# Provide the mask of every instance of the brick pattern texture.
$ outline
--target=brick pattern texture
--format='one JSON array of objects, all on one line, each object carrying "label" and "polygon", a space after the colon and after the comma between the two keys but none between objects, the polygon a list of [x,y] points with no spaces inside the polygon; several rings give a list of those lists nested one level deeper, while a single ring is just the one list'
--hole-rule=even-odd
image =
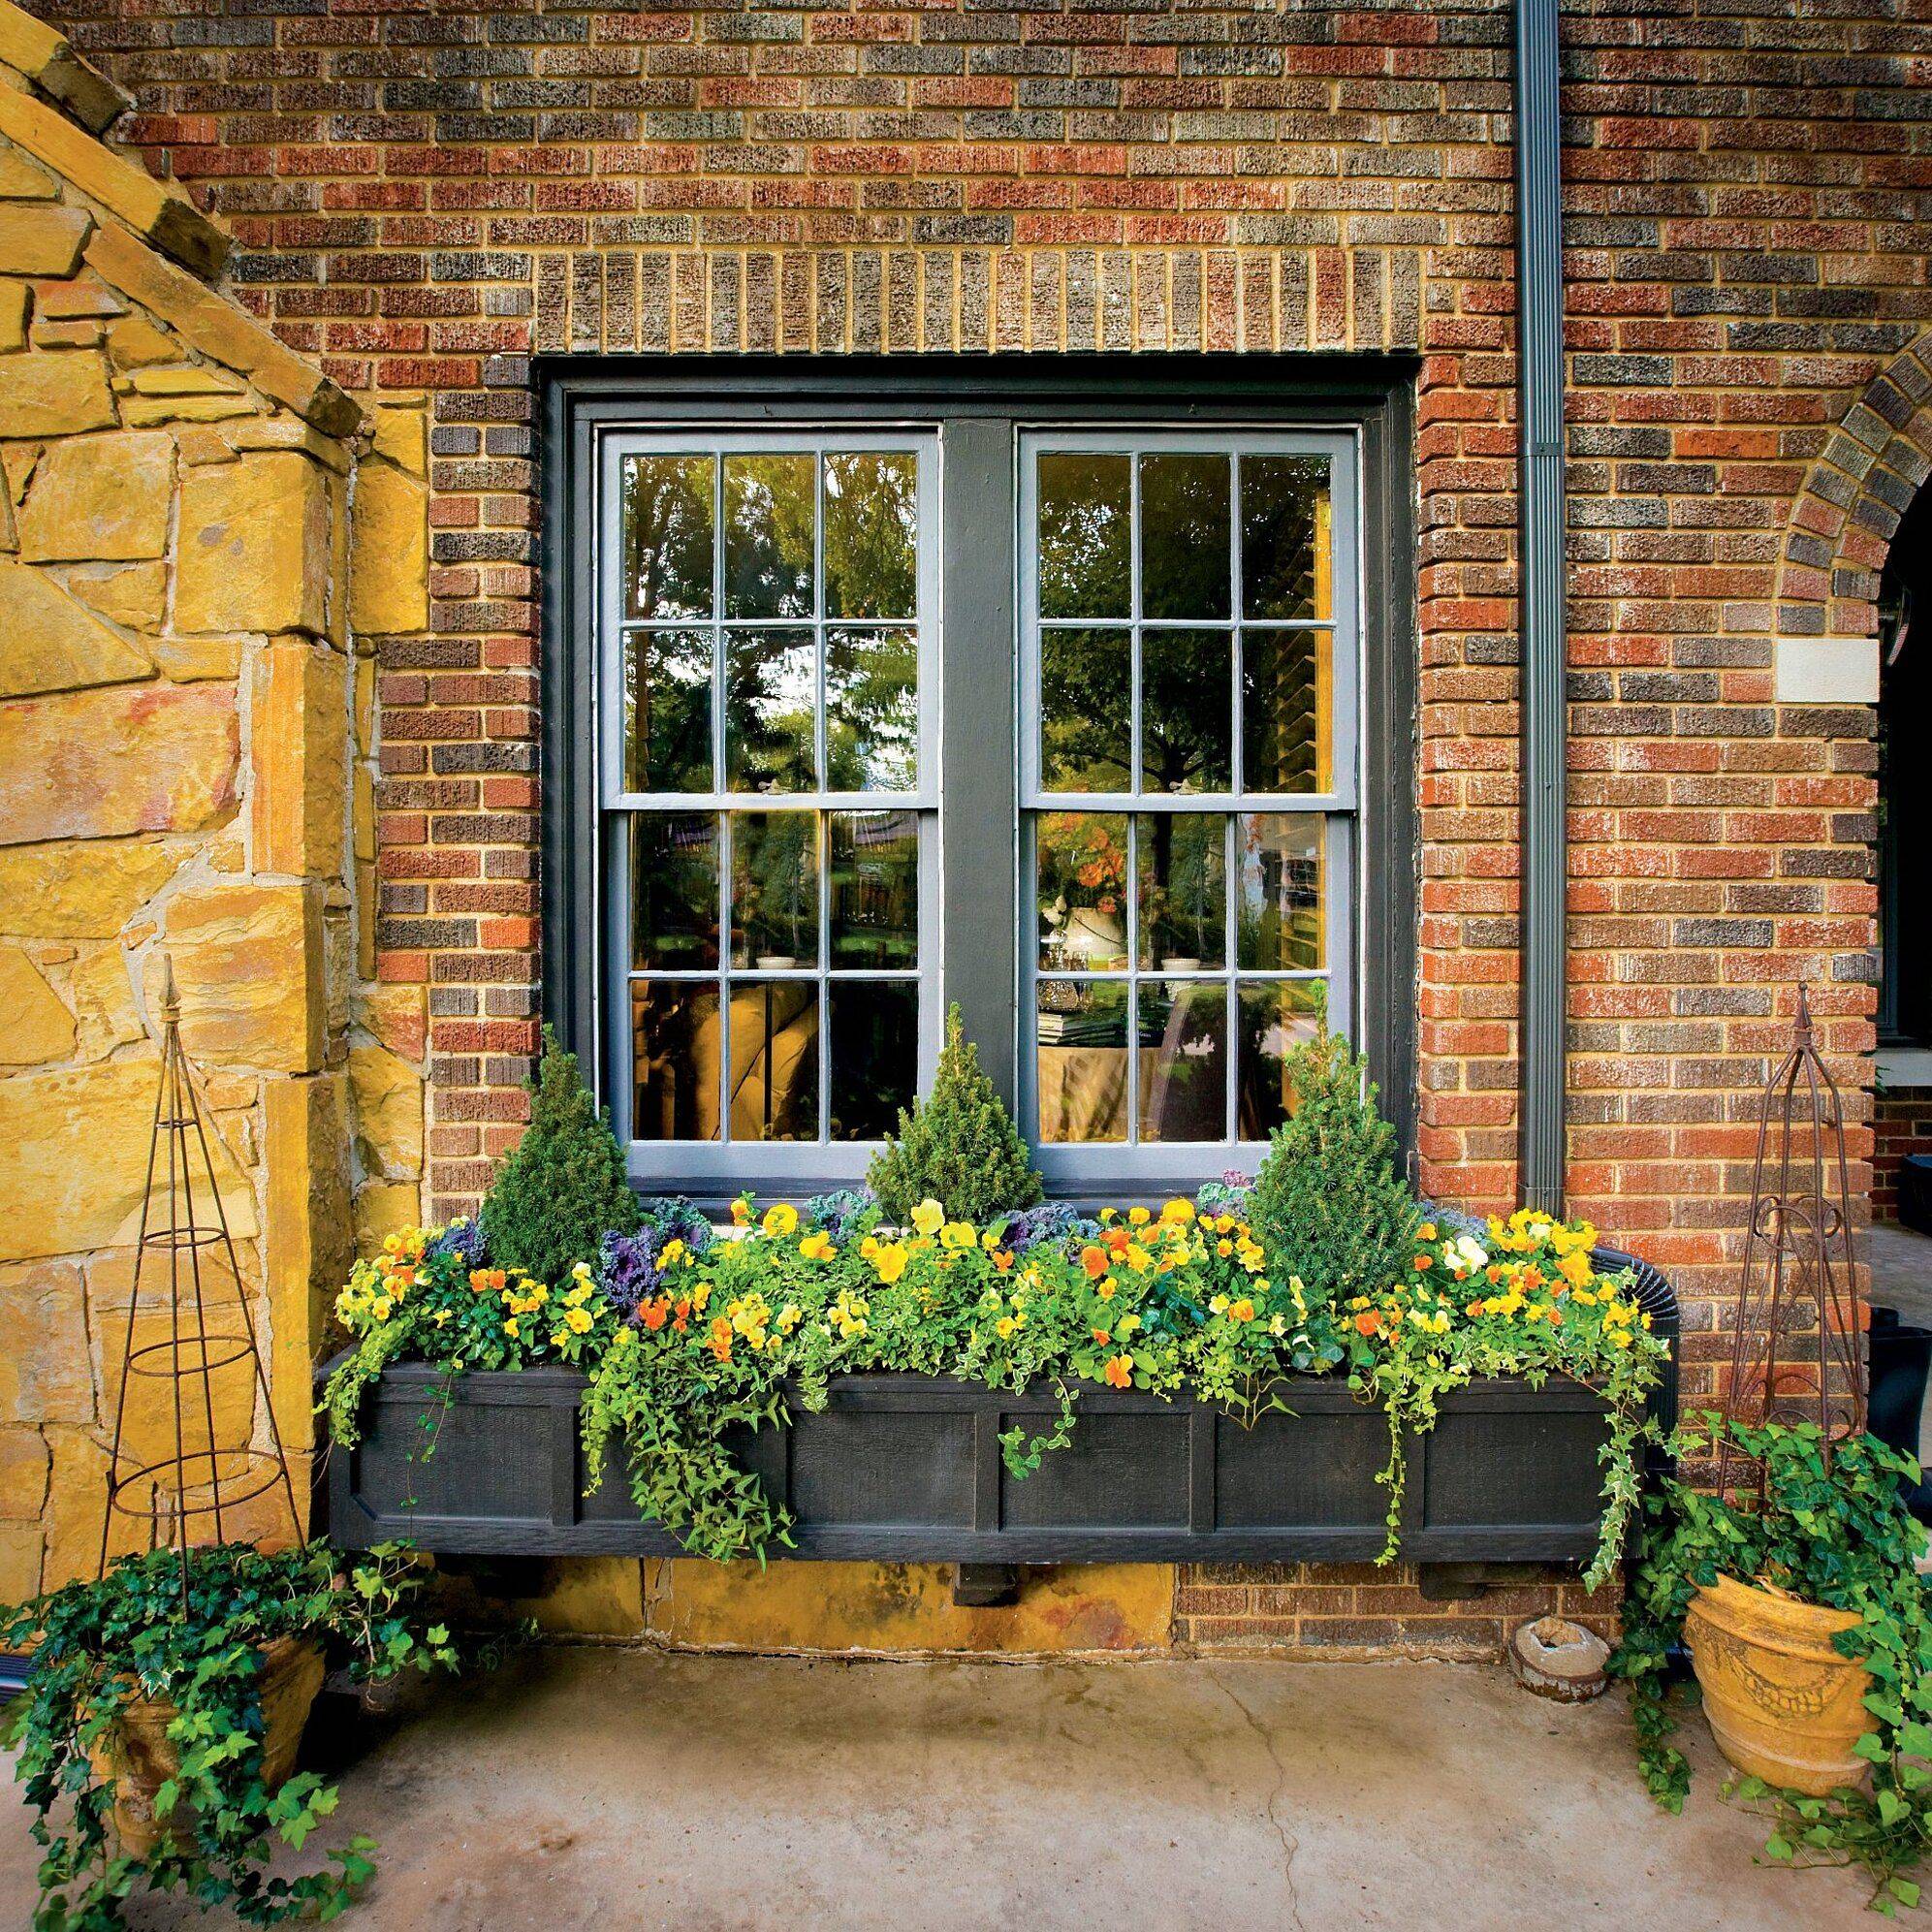
[{"label": "brick pattern texture", "polygon": [[[34,0],[140,100],[128,136],[237,229],[239,297],[353,392],[426,397],[430,418],[431,621],[423,635],[381,641],[380,975],[429,992],[428,1207],[465,1207],[519,1126],[537,1023],[531,354],[736,349],[777,353],[1419,349],[1420,709],[1419,1156],[1424,1184],[1447,1199],[1505,1207],[1513,1195],[1518,1069],[1516,535],[1509,9],[1505,0],[1451,0],[1426,9],[1291,0],[1265,9],[1135,0],[678,6],[377,4],[334,0]],[[1870,632],[1873,576],[1904,504],[1931,467],[1926,198],[1932,179],[1932,24],[1924,0],[1758,0],[1733,8],[1577,0],[1564,14],[1570,561],[1570,1193],[1573,1207],[1665,1269],[1686,1300],[1686,1401],[1710,1397],[1748,1185],[1757,1091],[1782,1045],[1801,974],[1852,1099],[1857,1186],[1870,1170],[1874,760],[1869,708],[1777,703],[1777,646]]]},{"label": "brick pattern texture", "polygon": [[1932,1154],[1932,1088],[1884,1089],[1876,1095],[1871,1204],[1875,1220],[1890,1222],[1899,1219],[1898,1179],[1901,1162],[1907,1154]]}]

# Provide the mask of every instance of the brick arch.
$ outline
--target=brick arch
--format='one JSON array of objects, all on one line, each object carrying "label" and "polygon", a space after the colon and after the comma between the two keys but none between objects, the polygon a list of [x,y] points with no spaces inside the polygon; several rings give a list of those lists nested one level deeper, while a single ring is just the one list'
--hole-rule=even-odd
[{"label": "brick arch", "polygon": [[1849,409],[1813,463],[1792,508],[1780,572],[1777,628],[1783,638],[1846,638],[1872,635],[1877,629],[1877,601],[1888,546],[1915,495],[1932,474],[1932,330],[1928,330],[1887,363]]}]

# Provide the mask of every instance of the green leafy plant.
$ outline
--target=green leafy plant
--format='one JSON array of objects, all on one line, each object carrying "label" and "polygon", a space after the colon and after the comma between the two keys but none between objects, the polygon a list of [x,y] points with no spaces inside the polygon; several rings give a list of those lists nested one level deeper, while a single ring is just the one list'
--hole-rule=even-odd
[{"label": "green leafy plant", "polygon": [[1025,1144],[965,1034],[959,1008],[954,1005],[947,1015],[947,1032],[932,1093],[909,1112],[901,1109],[899,1136],[889,1136],[867,1176],[888,1220],[904,1222],[921,1200],[936,1200],[952,1218],[975,1221],[1034,1205],[1042,1198],[1042,1185]]},{"label": "green leafy plant", "polygon": [[1712,1415],[1670,1444],[1684,1458],[1704,1456],[1726,1442],[1764,1467],[1764,1499],[1747,1504],[1668,1479],[1648,1501],[1623,1609],[1623,1635],[1609,1667],[1631,1683],[1641,1771],[1652,1793],[1667,1810],[1680,1811],[1689,1787],[1689,1762],[1670,1742],[1676,1721],[1668,1665],[1695,1590],[1726,1575],[1747,1584],[1767,1581],[1811,1604],[1857,1613],[1860,1621],[1832,1638],[1841,1655],[1862,1662],[1873,1679],[1865,1702],[1877,1726],[1855,1748],[1872,1765],[1870,1790],[1842,1789],[1825,1799],[1775,1789],[1751,1776],[1734,1780],[1727,1791],[1770,1818],[1765,1855],[1794,1865],[1854,1865],[1874,1882],[1873,1906],[1888,1915],[1918,1903],[1919,1885],[1910,1875],[1932,1850],[1932,1620],[1926,1580],[1915,1570],[1928,1538],[1900,1500],[1900,1478],[1917,1480],[1917,1465],[1867,1434],[1836,1441],[1828,1469],[1817,1425],[1754,1427]]},{"label": "green leafy plant", "polygon": [[806,1205],[735,1203],[729,1234],[676,1202],[658,1205],[635,1233],[605,1235],[595,1267],[579,1261],[555,1287],[492,1264],[468,1226],[396,1232],[357,1267],[336,1307],[355,1346],[333,1372],[324,1402],[336,1441],[355,1441],[361,1398],[385,1363],[413,1356],[449,1372],[561,1362],[584,1370],[584,1465],[595,1483],[619,1461],[636,1503],[696,1554],[720,1559],[754,1556],[787,1536],[787,1519],[737,1459],[732,1437],[825,1404],[832,1376],[878,1371],[952,1377],[1052,1399],[1043,1415],[1001,1436],[1006,1469],[1022,1477],[1069,1439],[1080,1391],[1093,1386],[1197,1396],[1244,1422],[1293,1402],[1292,1378],[1348,1369],[1354,1388],[1390,1416],[1391,1553],[1400,1522],[1400,1461],[1408,1435],[1434,1422],[1436,1396],[1479,1376],[1575,1377],[1602,1393],[1608,1416],[1600,1576],[1615,1560],[1637,1481],[1634,1452],[1664,1352],[1624,1274],[1598,1277],[1589,1257],[1596,1230],[1524,1215],[1476,1236],[1423,1223],[1402,1281],[1337,1305],[1270,1267],[1241,1188],[1214,1183],[1193,1198],[1082,1216],[1061,1203],[997,1213],[977,1223],[924,1197],[895,1225],[874,1203],[847,1193]]},{"label": "green leafy plant", "polygon": [[1592,1258],[1599,1233],[1588,1221],[1559,1222],[1536,1210],[1523,1210],[1468,1229],[1448,1220],[1418,1220],[1398,1279],[1348,1297],[1341,1310],[1353,1387],[1382,1408],[1389,1421],[1390,1458],[1378,1479],[1389,1492],[1384,1564],[1398,1554],[1409,1439],[1436,1426],[1442,1397],[1481,1379],[1518,1376],[1536,1387],[1557,1374],[1593,1387],[1604,1400],[1608,1429],[1599,1455],[1605,1472],[1599,1544],[1584,1580],[1594,1590],[1612,1574],[1640,1495],[1639,1446],[1652,1430],[1645,1405],[1668,1352],[1637,1297],[1630,1270],[1599,1277]]},{"label": "green leafy plant", "polygon": [[1374,1290],[1404,1278],[1420,1211],[1397,1167],[1398,1144],[1394,1129],[1377,1111],[1375,1088],[1346,1039],[1325,1030],[1289,1051],[1282,1075],[1295,1097],[1291,1116],[1274,1134],[1254,1185],[1251,1208],[1274,1270],[1297,1274],[1310,1292],[1323,1298]]},{"label": "green leafy plant", "polygon": [[[454,1667],[458,1656],[447,1628],[426,1619],[417,1601],[424,1572],[395,1545],[350,1557],[318,1542],[272,1555],[231,1543],[191,1552],[184,1610],[180,1556],[165,1549],[122,1560],[97,1581],[71,1584],[0,1615],[0,1648],[34,1648],[33,1669],[4,1726],[44,1853],[36,1925],[44,1932],[101,1932],[121,1925],[123,1902],[136,1890],[183,1891],[205,1907],[222,1904],[247,1924],[270,1924],[303,1914],[333,1917],[371,1873],[371,1841],[358,1836],[329,1853],[327,1865],[290,1878],[269,1873],[269,1860],[279,1843],[298,1851],[337,1803],[336,1789],[314,1772],[298,1772],[271,1793],[263,1781],[264,1722],[259,1684],[262,1647],[280,1637],[315,1640],[345,1659],[356,1675],[372,1681],[420,1664]],[[111,1823],[114,1793],[98,1765],[122,1712],[139,1698],[167,1701],[177,1713],[167,1728],[179,1767],[156,1794],[155,1815],[169,1823],[154,1851],[136,1857],[117,1848]]]},{"label": "green leafy plant", "polygon": [[579,1073],[577,1057],[560,1049],[551,1029],[545,1028],[541,1064],[532,1089],[532,1118],[525,1134],[498,1171],[480,1219],[491,1255],[500,1266],[521,1269],[539,1282],[559,1283],[575,1262],[594,1260],[603,1232],[635,1230],[643,1212],[627,1178],[623,1154]]}]

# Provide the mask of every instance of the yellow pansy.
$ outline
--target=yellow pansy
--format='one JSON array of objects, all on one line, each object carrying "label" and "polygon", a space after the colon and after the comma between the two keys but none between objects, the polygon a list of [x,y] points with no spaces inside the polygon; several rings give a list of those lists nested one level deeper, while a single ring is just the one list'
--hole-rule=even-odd
[{"label": "yellow pansy", "polygon": [[760,1224],[767,1235],[778,1238],[787,1238],[797,1229],[799,1219],[796,1208],[787,1203],[776,1203],[767,1210]]},{"label": "yellow pansy", "polygon": [[898,1281],[903,1273],[907,1258],[906,1250],[897,1242],[878,1247],[872,1257],[873,1266],[881,1282],[889,1285]]},{"label": "yellow pansy", "polygon": [[914,1207],[911,1214],[911,1220],[914,1227],[920,1234],[930,1237],[937,1233],[945,1223],[945,1212],[938,1202],[929,1197],[923,1200]]},{"label": "yellow pansy", "polygon": [[810,1260],[829,1260],[836,1256],[837,1250],[829,1234],[822,1230],[814,1230],[803,1238],[799,1245],[799,1251],[804,1258]]}]

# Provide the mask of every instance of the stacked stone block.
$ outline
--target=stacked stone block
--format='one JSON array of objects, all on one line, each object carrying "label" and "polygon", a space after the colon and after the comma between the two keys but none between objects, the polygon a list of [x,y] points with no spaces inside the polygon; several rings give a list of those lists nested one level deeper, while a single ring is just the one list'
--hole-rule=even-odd
[{"label": "stacked stone block", "polygon": [[[164,954],[174,962],[187,1050],[201,1070],[218,1188],[258,1322],[268,1339],[280,1437],[304,1458],[313,1440],[308,1382],[326,1303],[351,1253],[352,1103],[368,1095],[361,1171],[397,1185],[418,1156],[382,1040],[411,1046],[407,1010],[356,995],[350,772],[373,753],[373,662],[351,637],[351,604],[392,599],[409,552],[379,486],[364,577],[350,586],[351,485],[362,407],[198,275],[224,256],[228,238],[183,198],[75,119],[74,100],[111,109],[113,93],[35,22],[0,8],[0,1599],[11,1600],[90,1570],[96,1558],[158,1072],[158,990]],[[222,1432],[264,1431],[246,1378],[214,1393]],[[167,1435],[154,1385],[131,1391],[130,1443]]]}]

